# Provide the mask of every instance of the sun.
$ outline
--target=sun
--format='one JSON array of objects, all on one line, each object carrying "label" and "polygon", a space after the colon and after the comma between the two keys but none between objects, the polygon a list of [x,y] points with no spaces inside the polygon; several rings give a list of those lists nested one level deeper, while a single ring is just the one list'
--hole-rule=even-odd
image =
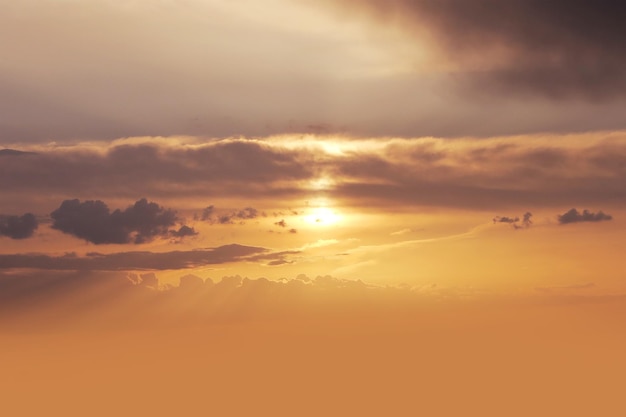
[{"label": "sun", "polygon": [[337,223],[341,218],[336,212],[331,209],[327,207],[317,207],[312,209],[310,213],[304,218],[308,223],[318,225],[331,225]]}]

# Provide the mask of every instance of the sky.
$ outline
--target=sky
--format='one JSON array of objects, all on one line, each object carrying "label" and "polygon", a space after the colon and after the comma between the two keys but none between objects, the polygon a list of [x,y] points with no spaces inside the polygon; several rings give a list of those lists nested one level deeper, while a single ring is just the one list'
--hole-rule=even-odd
[{"label": "sky", "polygon": [[[50,352],[25,349],[34,339],[64,352],[63,361],[80,379],[82,363],[92,354],[137,367],[137,384],[157,390],[165,384],[174,398],[185,398],[190,392],[170,387],[172,380],[192,375],[166,362],[166,377],[151,378],[152,360],[184,356],[182,345],[168,345],[166,333],[194,345],[184,369],[213,367],[201,360],[200,346],[222,338],[214,353],[226,357],[220,379],[270,371],[250,358],[243,366],[231,350],[270,357],[282,378],[294,378],[313,390],[321,384],[347,390],[346,405],[367,392],[378,393],[382,404],[396,398],[396,416],[412,408],[395,396],[409,385],[400,369],[417,371],[424,364],[408,353],[420,350],[448,366],[424,368],[430,382],[458,374],[487,373],[483,382],[493,390],[503,362],[512,366],[511,374],[543,370],[566,390],[611,405],[609,382],[592,391],[566,383],[568,372],[608,381],[619,374],[609,359],[594,367],[579,358],[625,344],[615,333],[624,314],[626,226],[626,5],[619,1],[449,0],[237,0],[89,0],[0,0],[0,324],[16,339],[3,353],[19,366],[44,367],[39,380],[57,372]],[[344,368],[351,375],[340,383],[306,378],[316,367],[296,356],[276,354],[286,346],[302,351],[302,357],[320,354],[320,369]],[[356,368],[363,360],[377,378],[400,378],[390,387],[359,385]],[[445,346],[467,343],[483,366],[448,358]],[[371,357],[393,356],[401,344],[396,374]],[[294,391],[284,410],[291,415],[307,400]],[[101,392],[111,390],[116,378],[108,374],[98,381]],[[519,393],[537,382],[529,374],[517,380]],[[138,362],[127,352],[159,346]],[[509,399],[491,411],[512,416]],[[515,365],[505,359],[521,355],[520,343],[530,348]],[[30,385],[9,385],[20,399]],[[112,340],[131,345],[127,351],[115,351]],[[39,332],[62,326],[64,337]],[[317,351],[314,339],[337,348]],[[97,397],[75,408],[83,415]],[[290,371],[294,365],[307,370],[295,377]],[[66,353],[83,346],[87,356]],[[258,336],[265,332],[275,335],[271,343]],[[576,353],[560,355],[577,343]],[[481,396],[472,390],[469,403]],[[460,396],[461,385],[449,389]]]}]

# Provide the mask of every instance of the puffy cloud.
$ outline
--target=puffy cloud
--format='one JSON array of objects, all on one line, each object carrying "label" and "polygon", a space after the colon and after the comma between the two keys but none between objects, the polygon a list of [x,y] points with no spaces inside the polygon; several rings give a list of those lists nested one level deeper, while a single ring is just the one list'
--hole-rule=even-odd
[{"label": "puffy cloud", "polygon": [[186,237],[195,236],[199,234],[195,229],[195,228],[184,225],[183,225],[177,230],[170,230],[169,232],[171,236],[175,238],[182,239]]},{"label": "puffy cloud", "polygon": [[562,215],[558,215],[558,220],[560,224],[565,224],[583,222],[593,222],[608,221],[614,219],[611,215],[603,213],[602,211],[595,212],[591,212],[586,209],[581,212],[574,208],[571,209]]},{"label": "puffy cloud", "polygon": [[77,199],[64,201],[59,208],[51,213],[53,222],[52,228],[83,239],[96,244],[104,244],[115,243],[119,244],[128,243],[141,244],[152,240],[157,237],[166,237],[170,235],[177,237],[183,237],[197,234],[194,229],[184,225],[179,230],[170,230],[170,227],[175,225],[178,219],[174,210],[164,208],[153,202],[149,202],[144,198],[139,200],[124,210],[117,209],[111,213],[106,204],[99,200],[90,200],[82,202]]},{"label": "puffy cloud", "polygon": [[31,213],[27,213],[21,216],[13,215],[0,215],[0,236],[6,236],[13,239],[25,239],[31,237],[38,227],[38,222],[35,216]]},{"label": "puffy cloud", "polygon": [[222,264],[244,260],[254,261],[280,258],[286,253],[271,253],[265,248],[232,244],[210,249],[198,249],[186,251],[155,252],[141,251],[135,251],[106,254],[94,252],[88,253],[84,256],[78,256],[74,253],[57,256],[36,253],[20,254],[0,254],[0,269],[23,269],[27,268],[48,270],[99,271],[154,270],[169,270],[193,268],[216,264]]}]

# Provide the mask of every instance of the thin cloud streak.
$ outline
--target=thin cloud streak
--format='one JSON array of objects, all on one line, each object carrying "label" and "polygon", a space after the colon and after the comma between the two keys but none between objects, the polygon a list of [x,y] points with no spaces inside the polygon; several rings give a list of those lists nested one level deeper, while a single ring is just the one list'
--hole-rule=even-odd
[{"label": "thin cloud streak", "polygon": [[231,244],[210,249],[199,249],[184,251],[157,252],[139,251],[134,251],[104,254],[95,252],[88,253],[83,256],[71,253],[60,256],[33,253],[19,254],[0,254],[0,269],[35,269],[65,271],[117,271],[140,270],[170,270],[196,268],[209,265],[224,264],[249,260],[272,260],[283,257],[283,253],[271,254],[267,248]]}]

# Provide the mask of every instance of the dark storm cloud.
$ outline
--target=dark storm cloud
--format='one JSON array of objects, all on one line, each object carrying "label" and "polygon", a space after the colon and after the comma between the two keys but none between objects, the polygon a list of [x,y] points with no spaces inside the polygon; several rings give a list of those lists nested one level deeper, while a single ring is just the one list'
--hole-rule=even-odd
[{"label": "dark storm cloud", "polygon": [[[261,259],[274,259],[275,257],[264,248],[233,244],[210,249],[201,249],[186,251],[175,251],[159,253],[143,251],[122,252],[110,254],[92,253],[82,256],[71,253],[61,256],[55,256],[43,254],[6,254],[0,255],[0,269],[22,269],[26,268],[50,270],[101,271],[150,270],[169,270],[201,267],[208,265],[229,263],[244,260],[254,255],[263,255]],[[284,255],[278,253],[278,258]]]},{"label": "dark storm cloud", "polygon": [[77,199],[64,201],[59,208],[51,213],[52,221],[52,228],[96,244],[119,244],[130,243],[139,244],[148,242],[158,237],[166,237],[170,235],[181,237],[195,234],[194,229],[184,226],[177,230],[169,230],[178,220],[174,210],[164,208],[153,202],[148,202],[145,198],[139,200],[133,205],[128,207],[124,210],[117,209],[111,213],[107,204],[99,200],[90,200],[82,202]]},{"label": "dark storm cloud", "polygon": [[444,59],[460,65],[461,72],[465,71],[467,78],[482,88],[533,93],[555,97],[583,96],[590,98],[624,97],[626,93],[626,35],[626,3],[618,0],[575,0],[565,2],[558,0],[366,0],[334,2],[340,7],[349,7],[367,10],[377,19],[402,23],[415,31],[418,38],[428,31],[434,38],[434,42],[444,55]]},{"label": "dark storm cloud", "polygon": [[595,212],[591,212],[585,209],[581,212],[574,208],[571,209],[562,215],[558,215],[558,220],[560,224],[565,224],[583,222],[595,222],[608,221],[614,219],[611,215],[603,213],[602,211]]},{"label": "dark storm cloud", "polygon": [[13,215],[4,215],[0,214],[0,236],[5,236],[14,239],[25,239],[31,237],[36,229],[38,228],[38,222],[35,216],[31,213],[27,213],[21,216]]}]

